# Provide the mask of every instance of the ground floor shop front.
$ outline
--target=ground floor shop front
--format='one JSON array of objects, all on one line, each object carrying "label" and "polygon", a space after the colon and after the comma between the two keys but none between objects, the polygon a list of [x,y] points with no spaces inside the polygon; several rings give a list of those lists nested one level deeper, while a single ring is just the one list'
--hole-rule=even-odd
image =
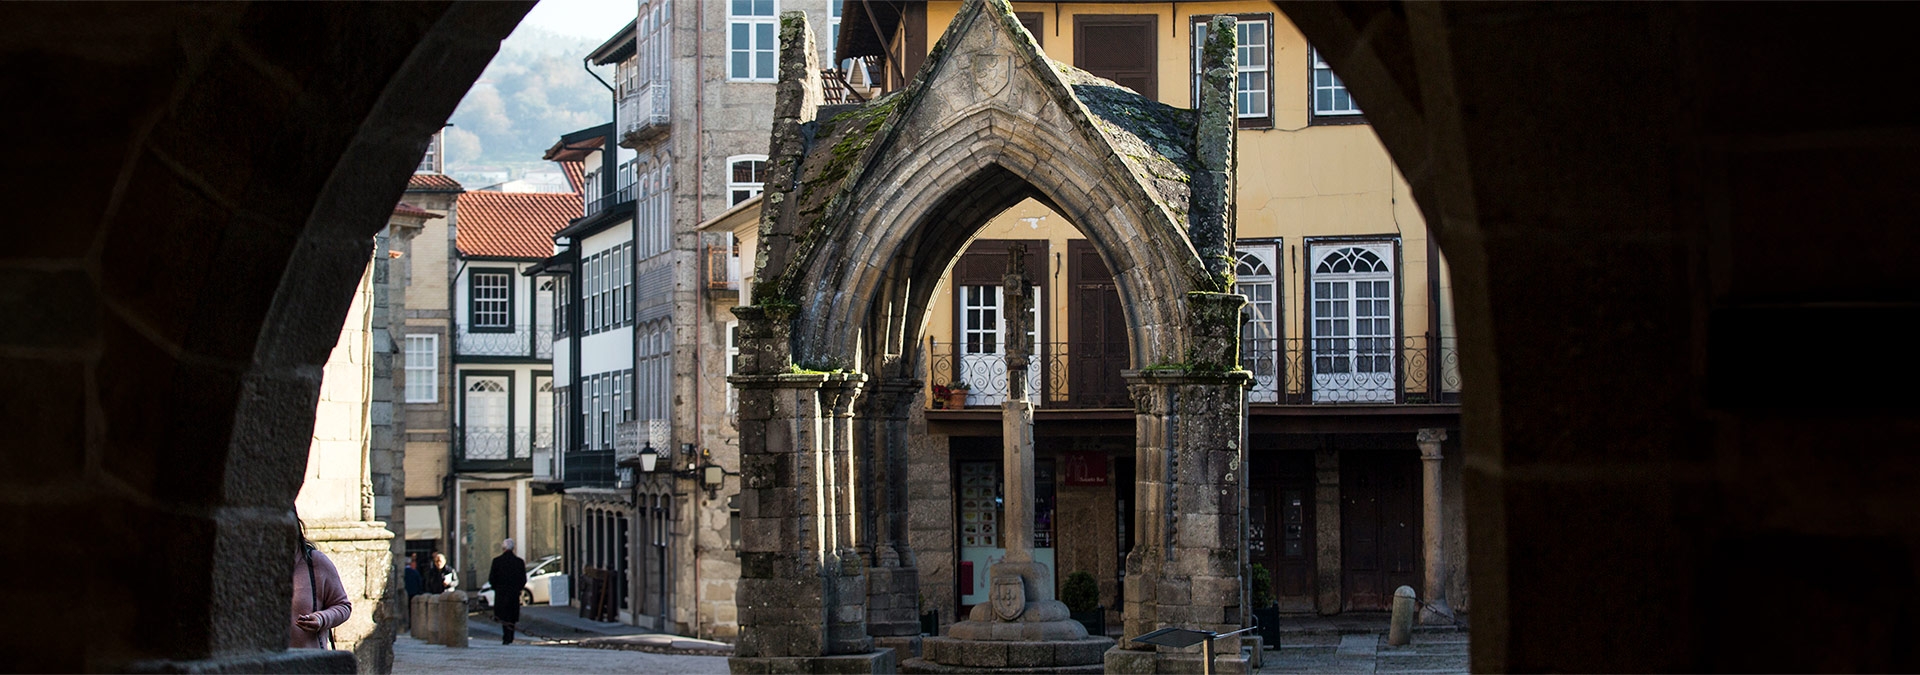
[{"label": "ground floor shop front", "polygon": [[[1280,612],[1324,614],[1388,610],[1395,588],[1413,586],[1423,599],[1446,598],[1454,612],[1466,612],[1465,548],[1457,433],[1443,426],[1412,429],[1267,432],[1248,434],[1247,550],[1249,562],[1265,566]],[[951,413],[931,411],[927,434],[916,439],[911,450],[910,537],[919,567],[923,613],[938,613],[941,626],[951,624],[988,596],[987,568],[1005,554],[1001,442],[995,421],[974,411]],[[1109,627],[1119,628],[1126,580],[1126,554],[1134,547],[1135,440],[1130,413],[1102,421],[1064,413],[1049,420],[1044,412],[1036,423],[1034,544],[1037,558],[1053,566],[1056,589],[1071,574],[1085,570],[1097,579]]]}]

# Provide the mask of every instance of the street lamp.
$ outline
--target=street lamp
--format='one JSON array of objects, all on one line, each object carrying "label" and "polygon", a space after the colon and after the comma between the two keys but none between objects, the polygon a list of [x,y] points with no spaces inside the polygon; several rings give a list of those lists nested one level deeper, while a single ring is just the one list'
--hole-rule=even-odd
[{"label": "street lamp", "polygon": [[648,440],[639,454],[641,472],[654,473],[659,458],[659,454],[651,445]]}]

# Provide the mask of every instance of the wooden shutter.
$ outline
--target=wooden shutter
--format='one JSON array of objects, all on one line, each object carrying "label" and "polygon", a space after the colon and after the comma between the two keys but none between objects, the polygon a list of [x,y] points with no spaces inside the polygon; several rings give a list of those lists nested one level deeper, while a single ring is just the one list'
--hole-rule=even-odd
[{"label": "wooden shutter", "polygon": [[1044,22],[1044,14],[1040,12],[1016,12],[1015,15],[1017,19],[1029,33],[1033,35],[1039,45],[1044,47],[1045,43]]},{"label": "wooden shutter", "polygon": [[1075,15],[1074,62],[1077,67],[1131,89],[1149,98],[1157,100],[1157,15]]}]

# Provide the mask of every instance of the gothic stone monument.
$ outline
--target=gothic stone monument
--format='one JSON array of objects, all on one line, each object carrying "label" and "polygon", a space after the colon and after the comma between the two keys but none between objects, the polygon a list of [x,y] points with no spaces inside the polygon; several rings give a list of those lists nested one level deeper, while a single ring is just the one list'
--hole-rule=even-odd
[{"label": "gothic stone monument", "polygon": [[[1003,0],[968,0],[909,86],[863,105],[824,107],[813,35],[799,11],[783,14],[781,66],[751,306],[739,307],[741,349],[731,381],[738,387],[743,480],[739,642],[733,672],[884,672],[897,665],[890,645],[912,636],[919,577],[905,535],[904,415],[920,387],[914,368],[930,296],[948,263],[986,220],[1027,198],[1037,199],[1072,221],[1098,250],[1121,292],[1134,370],[1125,371],[1136,406],[1136,546],[1129,556],[1124,625],[1128,636],[1170,625],[1227,632],[1248,622],[1242,538],[1245,371],[1238,368],[1238,329],[1244,298],[1230,293],[1234,139],[1232,18],[1211,25],[1198,110],[1175,109],[1045,56]],[[1028,669],[1088,661],[1089,654],[1012,648],[1023,640],[1094,643],[1053,618],[1051,574],[1018,565],[996,570],[1006,600],[954,628],[955,639],[1001,638],[1004,648],[976,659],[970,667]],[[1198,655],[1130,643],[1106,650],[1104,669],[1117,672],[1199,671]]]}]

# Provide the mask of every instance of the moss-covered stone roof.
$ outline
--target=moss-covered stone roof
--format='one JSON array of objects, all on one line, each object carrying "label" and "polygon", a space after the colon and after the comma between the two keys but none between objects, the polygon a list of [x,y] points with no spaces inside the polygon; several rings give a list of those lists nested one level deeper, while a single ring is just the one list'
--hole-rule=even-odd
[{"label": "moss-covered stone roof", "polygon": [[1192,174],[1200,170],[1194,145],[1197,113],[1191,110],[1176,108],[1153,100],[1110,81],[1074,67],[1056,63],[1056,68],[1075,96],[1092,113],[1095,126],[1112,144],[1128,167],[1174,215],[1176,223],[1183,222],[1187,213]]}]

